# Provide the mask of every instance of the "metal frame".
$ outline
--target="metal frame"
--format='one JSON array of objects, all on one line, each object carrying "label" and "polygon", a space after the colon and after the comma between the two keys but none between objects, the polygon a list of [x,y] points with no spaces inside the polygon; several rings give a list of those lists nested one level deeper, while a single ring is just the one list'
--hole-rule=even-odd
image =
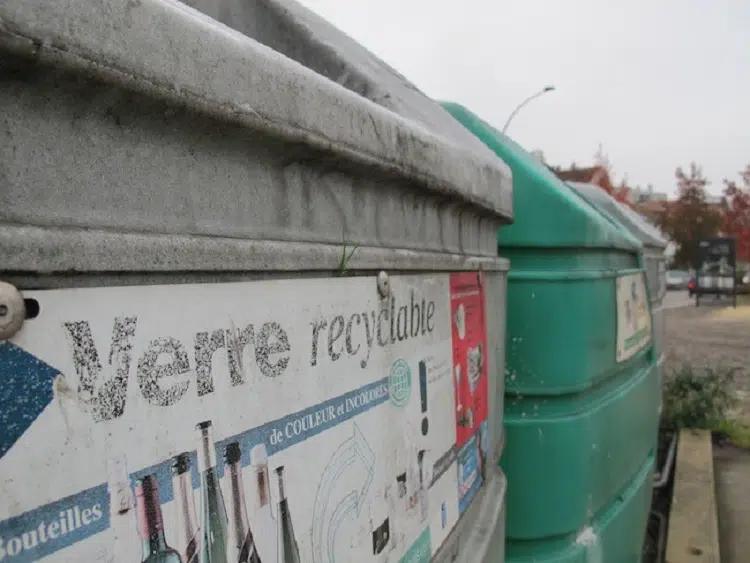
[{"label": "metal frame", "polygon": [[[728,294],[732,296],[734,309],[737,305],[737,287],[736,240],[731,237],[710,237],[712,238],[703,239],[698,242],[698,261],[695,268],[696,270],[695,278],[696,282],[695,294],[696,300],[696,307],[700,306],[700,299],[701,295],[712,295],[719,296]],[[726,257],[732,266],[731,289],[731,293],[721,288],[710,288],[701,286],[701,269],[709,256],[717,256]],[[711,276],[714,278],[724,279],[729,276],[718,275],[720,276]]]}]

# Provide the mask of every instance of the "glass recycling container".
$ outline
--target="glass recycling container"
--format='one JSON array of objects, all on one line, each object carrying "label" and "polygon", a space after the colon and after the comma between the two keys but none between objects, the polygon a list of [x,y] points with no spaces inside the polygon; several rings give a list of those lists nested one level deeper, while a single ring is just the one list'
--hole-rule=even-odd
[{"label": "glass recycling container", "polygon": [[502,418],[507,260],[497,256],[496,232],[513,219],[511,174],[507,165],[415,87],[349,38],[294,2],[195,3],[194,7],[173,0],[103,1],[6,0],[0,4],[0,104],[4,109],[0,151],[0,395],[0,559],[11,561],[148,561],[277,563],[355,561],[504,561],[506,480],[498,464],[503,444]]},{"label": "glass recycling container", "polygon": [[508,481],[506,561],[516,562],[639,562],[651,503],[659,408],[659,380],[653,343],[649,295],[642,243],[576,193],[522,147],[459,104],[445,103],[444,107],[511,167],[514,184],[514,224],[498,232],[499,255],[510,260],[507,296],[505,403],[506,444],[500,462]]},{"label": "glass recycling container", "polygon": [[647,281],[653,318],[653,330],[654,344],[657,355],[657,362],[661,368],[664,361],[664,354],[663,345],[665,333],[663,306],[663,301],[666,294],[666,259],[665,252],[667,245],[667,241],[659,229],[630,207],[618,201],[596,185],[574,182],[567,183],[582,197],[600,209],[603,213],[607,214],[640,241],[643,246],[643,259],[645,264]]}]

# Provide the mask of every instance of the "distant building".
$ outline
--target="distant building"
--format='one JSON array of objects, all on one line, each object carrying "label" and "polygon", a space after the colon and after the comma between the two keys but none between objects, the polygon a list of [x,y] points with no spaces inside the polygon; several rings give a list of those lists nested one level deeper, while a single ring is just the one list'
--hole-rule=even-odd
[{"label": "distant building", "polygon": [[582,168],[578,168],[574,165],[569,169],[554,168],[553,170],[557,177],[565,181],[570,181],[584,183],[594,184],[599,186],[609,193],[612,193],[614,189],[608,171],[603,166],[597,166]]},{"label": "distant building", "polygon": [[553,168],[555,175],[562,180],[569,182],[580,182],[583,184],[595,184],[608,193],[612,193],[614,187],[607,171],[603,166],[590,166],[587,168],[578,168],[574,165],[566,171],[561,168]]},{"label": "distant building", "polygon": [[631,199],[631,203],[635,205],[655,201],[660,202],[667,201],[668,195],[662,192],[655,192],[652,185],[648,185],[646,189],[638,187],[631,189],[630,193]]},{"label": "distant building", "polygon": [[557,177],[564,181],[568,181],[593,184],[598,186],[621,202],[630,204],[630,188],[624,185],[618,187],[613,185],[608,170],[603,166],[595,166],[583,168],[578,168],[574,165],[569,169],[551,168]]},{"label": "distant building", "polygon": [[669,208],[671,202],[666,197],[663,199],[652,199],[639,202],[633,205],[637,211],[648,218],[652,222],[659,225],[660,218]]},{"label": "distant building", "polygon": [[668,194],[661,192],[656,192],[651,185],[644,189],[639,187],[631,188],[623,182],[617,187],[613,183],[605,166],[596,166],[581,168],[573,166],[569,169],[552,168],[553,172],[562,180],[596,184],[621,202],[626,204],[645,216],[653,223],[658,224],[660,215],[669,207]]}]

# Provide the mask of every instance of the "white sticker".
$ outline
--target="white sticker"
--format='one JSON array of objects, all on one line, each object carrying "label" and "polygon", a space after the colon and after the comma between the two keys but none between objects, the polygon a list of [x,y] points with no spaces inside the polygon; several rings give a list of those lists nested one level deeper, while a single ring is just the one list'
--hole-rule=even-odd
[{"label": "white sticker", "polygon": [[[474,273],[392,277],[390,297],[380,299],[374,277],[269,281],[226,284],[125,287],[28,292],[24,296],[39,300],[41,315],[27,323],[11,342],[0,343],[0,370],[5,388],[0,397],[0,496],[0,561],[139,561],[155,549],[170,561],[192,562],[199,552],[211,551],[199,559],[237,561],[232,552],[255,549],[263,563],[282,560],[279,545],[310,563],[390,561],[436,551],[459,519],[458,450],[466,439],[481,440],[486,423],[486,381],[470,395],[477,423],[458,437],[453,356],[457,343],[452,321],[452,287],[479,277]],[[484,343],[484,316],[479,307],[466,312],[466,337]]]},{"label": "white sticker", "polygon": [[619,363],[632,357],[651,342],[652,330],[651,317],[645,283],[645,277],[643,273],[638,273],[619,277],[616,281],[617,319],[617,337],[616,360]]}]

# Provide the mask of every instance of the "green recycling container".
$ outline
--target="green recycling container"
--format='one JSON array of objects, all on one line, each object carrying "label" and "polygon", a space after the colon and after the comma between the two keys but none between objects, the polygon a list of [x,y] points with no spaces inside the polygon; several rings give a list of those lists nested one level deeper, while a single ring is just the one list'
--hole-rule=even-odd
[{"label": "green recycling container", "polygon": [[620,202],[596,185],[587,183],[567,182],[577,193],[610,217],[643,243],[644,261],[646,269],[646,277],[650,295],[653,323],[653,334],[655,350],[658,358],[657,363],[662,364],[664,360],[664,351],[663,346],[664,336],[663,302],[666,291],[666,258],[665,253],[667,241],[657,227],[649,223],[646,219],[626,205]]},{"label": "green recycling container", "polygon": [[639,562],[650,508],[658,424],[659,382],[652,336],[652,319],[641,242],[609,216],[590,204],[521,147],[458,104],[444,103],[443,107],[505,161],[513,171],[515,222],[498,233],[499,254],[511,260],[507,297],[505,422],[507,443],[500,463],[508,478],[506,562]]}]

